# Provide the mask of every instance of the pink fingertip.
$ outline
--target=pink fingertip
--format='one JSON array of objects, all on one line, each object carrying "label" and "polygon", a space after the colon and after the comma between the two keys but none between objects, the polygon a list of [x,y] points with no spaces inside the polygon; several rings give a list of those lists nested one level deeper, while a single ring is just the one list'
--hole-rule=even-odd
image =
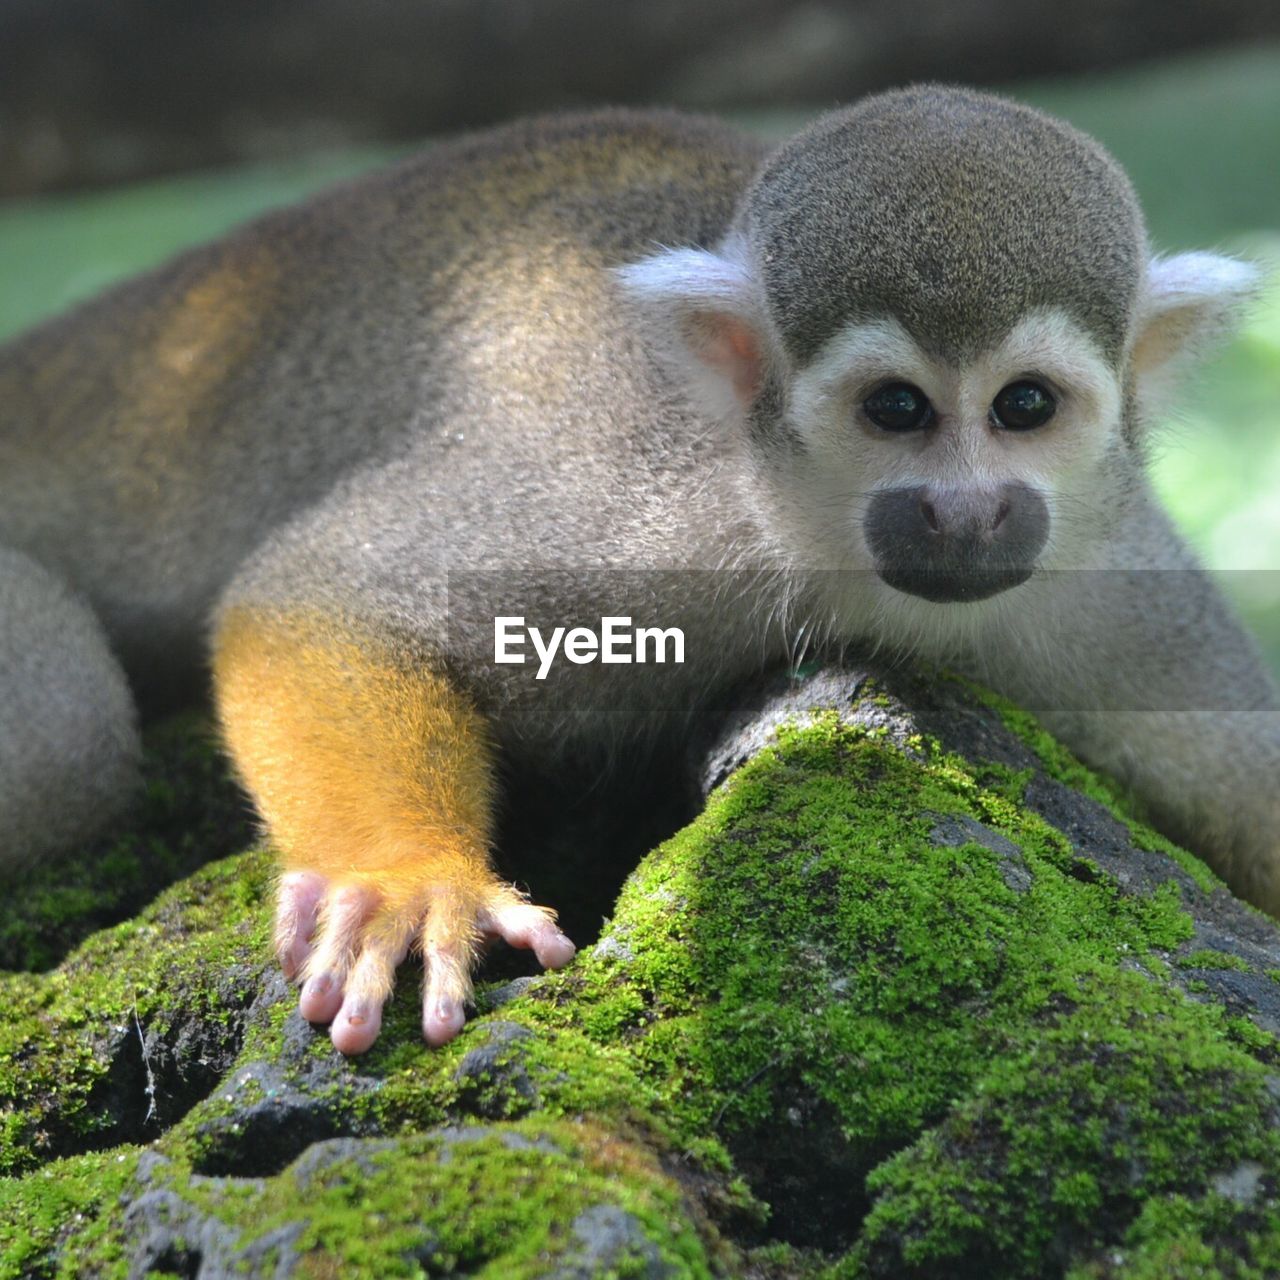
[{"label": "pink fingertip", "polygon": [[312,1022],[329,1022],[334,1019],[342,1003],[342,991],[338,986],[333,975],[328,972],[312,976],[304,985],[300,994],[299,1006],[303,1017]]},{"label": "pink fingertip", "polygon": [[535,954],[542,967],[550,969],[559,969],[568,964],[576,954],[576,946],[564,933],[557,929],[552,928],[541,932],[535,936],[534,945]]},{"label": "pink fingertip", "polygon": [[450,1042],[461,1030],[465,1022],[465,1013],[461,1005],[449,999],[439,999],[424,1011],[423,1026],[423,1035],[428,1044],[435,1048]]},{"label": "pink fingertip", "polygon": [[350,1010],[344,1008],[334,1020],[330,1030],[331,1040],[337,1050],[345,1055],[355,1055],[367,1051],[376,1040],[381,1028],[381,1010],[359,1003]]}]

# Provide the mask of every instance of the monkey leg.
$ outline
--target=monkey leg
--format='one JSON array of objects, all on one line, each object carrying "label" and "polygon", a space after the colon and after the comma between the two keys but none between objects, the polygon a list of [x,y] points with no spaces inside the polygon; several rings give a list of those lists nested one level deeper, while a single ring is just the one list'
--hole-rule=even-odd
[{"label": "monkey leg", "polygon": [[331,1023],[331,1040],[342,1053],[363,1053],[376,1039],[397,966],[416,942],[426,964],[422,1031],[430,1044],[443,1044],[461,1029],[479,943],[487,934],[535,951],[544,967],[560,967],[574,955],[573,944],[556,928],[553,912],[533,905],[495,875],[488,859],[493,783],[486,724],[464,697],[400,641],[317,617],[280,617],[240,605],[226,612],[215,639],[215,690],[227,744],[261,811],[282,861],[275,943],[285,973],[302,979],[301,1011],[311,1021]]},{"label": "monkey leg", "polygon": [[135,709],[126,678],[92,609],[66,584],[23,553],[0,547],[0,866],[67,852],[94,834],[129,801],[136,785],[140,750]]}]

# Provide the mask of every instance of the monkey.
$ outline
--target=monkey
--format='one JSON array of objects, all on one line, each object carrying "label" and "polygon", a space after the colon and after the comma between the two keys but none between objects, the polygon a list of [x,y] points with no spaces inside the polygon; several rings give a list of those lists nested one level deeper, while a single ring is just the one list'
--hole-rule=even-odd
[{"label": "monkey", "polygon": [[[855,643],[957,670],[1032,708],[1077,754],[1133,791],[1165,831],[1203,854],[1239,895],[1276,914],[1280,700],[1252,641],[1158,503],[1146,473],[1153,417],[1186,366],[1230,328],[1257,286],[1251,265],[1206,251],[1155,257],[1131,182],[1098,142],[1036,109],[968,88],[922,83],[831,111],[775,147],[712,119],[669,111],[608,109],[534,119],[463,137],[249,223],[18,337],[0,350],[0,830],[6,859],[53,855],[101,822],[137,768],[137,719],[198,689],[206,662],[224,742],[280,858],[274,947],[308,1017],[347,1055],[375,1044],[397,967],[412,949],[424,959],[422,1035],[440,1046],[463,1028],[480,943],[499,936],[556,969],[575,954],[553,913],[499,878],[491,861],[494,803],[507,772],[604,770],[626,744],[677,750],[694,719],[736,684],[812,645]],[[616,619],[682,632],[683,663],[497,662],[494,633],[502,618],[549,629]]]}]

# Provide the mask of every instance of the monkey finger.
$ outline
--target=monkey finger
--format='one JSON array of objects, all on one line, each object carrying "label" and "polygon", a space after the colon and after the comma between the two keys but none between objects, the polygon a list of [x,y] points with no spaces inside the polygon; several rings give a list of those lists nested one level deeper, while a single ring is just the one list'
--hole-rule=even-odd
[{"label": "monkey finger", "polygon": [[300,998],[300,1011],[311,1022],[330,1022],[341,1007],[345,980],[358,952],[361,932],[379,904],[375,891],[356,885],[347,885],[335,889],[323,900],[320,910],[320,923],[314,946],[303,970],[305,979]]},{"label": "monkey finger", "polygon": [[274,937],[274,950],[286,978],[292,979],[304,965],[311,948],[311,941],[316,929],[319,905],[327,884],[324,878],[314,873],[299,871],[288,873],[282,877],[278,885]]},{"label": "monkey finger", "polygon": [[552,911],[514,898],[508,901],[492,907],[486,912],[482,928],[503,938],[510,946],[533,950],[539,962],[544,968],[557,969],[567,964],[576,954],[576,945],[559,929]]},{"label": "monkey finger", "polygon": [[471,994],[468,948],[462,943],[440,945],[429,943],[424,947],[424,961],[426,968],[423,1004],[423,1037],[434,1047],[445,1044],[456,1036],[465,1023],[465,1006]]},{"label": "monkey finger", "polygon": [[330,1036],[335,1048],[347,1056],[362,1053],[372,1046],[381,1029],[383,1007],[394,983],[395,969],[407,954],[409,930],[401,930],[398,937],[367,940],[358,958],[348,974],[343,993],[342,1003],[330,1026]]}]

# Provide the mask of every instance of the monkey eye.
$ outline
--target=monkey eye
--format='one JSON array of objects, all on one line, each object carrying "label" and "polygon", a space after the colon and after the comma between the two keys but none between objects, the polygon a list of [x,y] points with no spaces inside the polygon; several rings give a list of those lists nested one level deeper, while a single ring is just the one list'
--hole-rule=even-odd
[{"label": "monkey eye", "polygon": [[1008,385],[999,392],[992,403],[992,415],[997,425],[1010,430],[1028,430],[1041,426],[1052,417],[1056,409],[1056,401],[1046,388],[1034,381],[1019,381]]},{"label": "monkey eye", "polygon": [[863,403],[864,411],[872,422],[886,430],[898,432],[917,430],[927,425],[933,417],[932,408],[927,398],[919,388],[904,382],[897,382],[884,385],[872,393]]}]

